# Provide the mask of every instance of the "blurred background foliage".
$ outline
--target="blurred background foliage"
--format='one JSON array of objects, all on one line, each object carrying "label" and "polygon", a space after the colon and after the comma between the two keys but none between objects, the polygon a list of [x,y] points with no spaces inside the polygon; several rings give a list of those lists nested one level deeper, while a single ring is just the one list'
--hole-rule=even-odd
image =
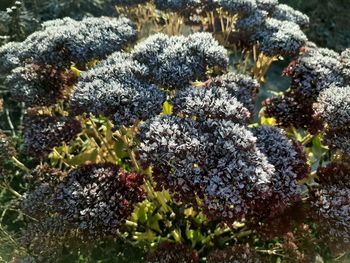
[{"label": "blurred background foliage", "polygon": [[350,0],[280,0],[280,3],[284,3],[306,14],[310,17],[310,27],[307,33],[310,40],[314,42],[319,46],[334,49],[340,51],[350,46]]}]

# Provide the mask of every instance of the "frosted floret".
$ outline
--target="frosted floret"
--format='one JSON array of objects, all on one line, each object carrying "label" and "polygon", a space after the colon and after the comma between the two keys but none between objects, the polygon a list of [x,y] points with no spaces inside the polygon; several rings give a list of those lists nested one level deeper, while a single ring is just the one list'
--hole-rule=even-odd
[{"label": "frosted floret", "polygon": [[297,24],[301,27],[307,27],[309,24],[309,17],[301,12],[297,10],[296,10],[289,6],[284,4],[278,4],[274,9],[271,15],[271,17],[279,20],[293,22]]},{"label": "frosted floret", "polygon": [[150,71],[150,79],[156,83],[161,85],[165,88],[179,88],[188,86],[190,81],[201,80],[205,80],[207,68],[217,67],[226,68],[228,60],[227,55],[227,51],[222,47],[218,43],[209,33],[195,33],[187,37],[179,36],[168,37],[163,34],[157,34],[150,37],[137,45],[132,53],[133,59],[148,67]]},{"label": "frosted floret", "polygon": [[304,45],[307,40],[307,38],[298,25],[292,22],[287,21],[283,21],[277,20],[273,18],[267,18],[264,24],[261,29],[250,38],[254,41],[258,41],[260,50],[266,54],[270,56],[281,55],[293,55],[297,54],[300,48]]},{"label": "frosted floret", "polygon": [[18,56],[18,53],[21,48],[21,43],[17,42],[10,42],[2,46],[0,46],[0,73],[3,74],[11,70],[12,69],[21,65],[21,61]]},{"label": "frosted floret", "polygon": [[316,115],[320,118],[326,123],[327,123],[329,128],[333,129],[336,128],[340,128],[348,126],[350,123],[350,86],[342,87],[333,86],[326,89],[320,93],[317,100],[317,104],[315,106]]},{"label": "frosted floret", "polygon": [[136,38],[136,32],[130,20],[126,18],[113,18],[101,17],[99,18],[86,18],[81,21],[77,21],[69,19],[62,21],[55,21],[47,23],[43,30],[33,33],[23,42],[16,44],[8,44],[1,48],[0,55],[4,56],[2,59],[4,64],[0,66],[2,72],[7,71],[24,63],[47,64],[55,65],[58,67],[69,67],[72,62],[83,68],[86,63],[93,59],[100,59],[105,57],[112,52],[120,50]]},{"label": "frosted floret", "polygon": [[82,239],[101,238],[114,236],[118,229],[131,214],[136,203],[142,201],[144,197],[142,186],[143,182],[143,178],[139,174],[126,172],[117,166],[109,163],[99,164],[84,165],[70,172],[61,184],[57,188],[55,196],[57,208],[64,221],[72,225],[72,228],[80,231]]},{"label": "frosted floret", "polygon": [[342,86],[345,80],[342,74],[342,63],[341,65],[339,54],[331,50],[325,49],[316,49],[318,48],[308,50],[297,60],[295,64],[287,74],[292,77],[292,88],[297,90],[306,98],[317,99],[318,93],[332,85],[337,85]]},{"label": "frosted floret", "polygon": [[253,13],[241,18],[236,22],[235,27],[240,30],[247,31],[254,31],[261,26],[264,22],[268,15],[268,12],[260,10],[257,10],[253,12]]},{"label": "frosted floret", "polygon": [[205,168],[206,172],[202,177],[202,182],[204,194],[204,202],[207,213],[210,218],[223,218],[229,222],[242,218],[251,209],[256,208],[260,202],[270,196],[270,181],[274,171],[274,167],[268,163],[267,158],[256,148],[256,139],[250,131],[244,127],[229,121],[224,121],[208,120],[201,128],[202,132],[209,138],[206,144],[207,156],[203,165]]},{"label": "frosted floret", "polygon": [[248,75],[238,74],[231,72],[209,80],[208,87],[219,88],[224,88],[228,93],[237,98],[239,102],[241,102],[244,106],[246,108],[253,114],[254,110],[255,99],[255,95],[260,87],[259,83]]},{"label": "frosted floret", "polygon": [[10,90],[12,98],[21,102],[25,102],[27,106],[48,105],[54,104],[56,102],[60,99],[66,98],[67,89],[74,84],[77,78],[75,74],[71,71],[66,69],[59,69],[54,66],[41,66],[33,64],[30,64],[23,67],[18,67],[11,71],[11,75],[8,75],[4,83]]},{"label": "frosted floret", "polygon": [[84,112],[107,116],[113,118],[117,127],[124,125],[132,125],[138,120],[145,120],[160,113],[162,109],[162,105],[165,100],[165,94],[154,85],[147,83],[140,78],[148,73],[146,68],[135,61],[131,60],[129,56],[121,53],[115,53],[104,61],[99,64],[94,68],[82,74],[80,79],[71,96],[71,105],[75,114],[80,114]]},{"label": "frosted floret", "polygon": [[282,212],[291,202],[299,200],[301,197],[301,189],[296,180],[306,177],[306,174],[297,174],[300,172],[308,172],[308,167],[305,156],[300,156],[299,152],[292,140],[288,139],[282,129],[271,126],[261,126],[252,130],[257,139],[257,146],[261,152],[265,154],[269,163],[273,165],[275,169],[275,173],[271,177],[273,196],[269,199],[268,203],[271,214]]},{"label": "frosted floret", "polygon": [[325,132],[323,139],[323,143],[328,146],[332,150],[340,150],[343,154],[348,155],[349,155],[350,151],[350,130],[349,126],[345,126],[344,128],[334,129],[330,129]]},{"label": "frosted floret", "polygon": [[[334,250],[339,250],[338,252],[346,252],[350,244],[350,233],[349,229],[350,213],[350,188],[332,185],[326,185],[313,192],[312,196],[311,207],[313,210],[314,216],[319,220],[319,234],[320,238],[328,241],[327,243]],[[346,250],[341,251],[343,245]]]},{"label": "frosted floret", "polygon": [[176,95],[174,103],[174,112],[178,114],[190,117],[195,117],[199,120],[204,120],[209,118],[214,119],[223,119],[241,123],[247,123],[250,117],[250,112],[233,96],[224,88],[200,88],[190,87],[181,91]]},{"label": "frosted floret", "polygon": [[52,205],[52,197],[56,187],[60,182],[62,178],[66,176],[66,173],[61,171],[57,169],[52,168],[46,163],[42,165],[39,165],[28,174],[25,177],[26,181],[28,184],[28,188],[21,201],[20,207],[23,212],[38,220],[44,220],[50,217],[50,213],[54,213],[54,208]]},{"label": "frosted floret", "polygon": [[61,145],[64,142],[68,142],[76,137],[76,135],[80,132],[81,128],[80,123],[76,120],[70,117],[58,117],[46,115],[36,115],[32,116],[30,115],[25,118],[24,125],[24,136],[23,149],[28,155],[35,157],[42,157],[50,153],[54,147]]},{"label": "frosted floret", "polygon": [[256,0],[256,1],[258,8],[264,10],[269,11],[273,10],[274,7],[278,5],[278,0]]},{"label": "frosted floret", "polygon": [[205,210],[210,218],[222,218],[230,222],[243,217],[251,208],[270,195],[269,186],[271,176],[274,172],[273,166],[268,163],[266,158],[256,147],[256,139],[251,132],[244,127],[229,121],[208,120],[202,123],[195,122],[191,119],[183,119],[173,116],[155,117],[140,127],[140,147],[139,156],[143,165],[151,165],[154,169],[155,180],[182,200],[188,200],[196,195],[202,197]]},{"label": "frosted floret", "polygon": [[203,135],[199,133],[198,127],[198,123],[190,119],[183,119],[173,116],[156,117],[148,121],[141,126],[139,134],[140,144],[139,156],[141,163],[145,166],[153,166],[155,170],[153,175],[160,189],[164,187],[172,192],[180,199],[185,199],[198,193],[198,184],[200,181],[202,169],[198,164],[203,162],[205,157],[205,146],[203,143],[206,139]]},{"label": "frosted floret", "polygon": [[246,14],[254,12],[257,8],[257,4],[255,0],[218,0],[219,5],[222,7],[227,11],[234,14],[237,13],[241,13]]}]

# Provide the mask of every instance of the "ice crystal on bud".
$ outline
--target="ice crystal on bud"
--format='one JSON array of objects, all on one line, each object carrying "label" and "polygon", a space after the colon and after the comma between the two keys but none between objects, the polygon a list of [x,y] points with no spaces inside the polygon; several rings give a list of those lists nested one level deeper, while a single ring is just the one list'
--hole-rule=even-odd
[{"label": "ice crystal on bud", "polygon": [[209,118],[214,119],[223,119],[243,123],[247,122],[250,117],[250,112],[233,96],[229,92],[223,88],[200,88],[190,87],[181,91],[176,95],[174,103],[174,111],[175,113],[191,117],[195,117],[199,120],[204,120]]},{"label": "ice crystal on bud", "polygon": [[171,190],[180,199],[192,196],[198,191],[197,186],[200,179],[200,174],[202,169],[198,164],[203,162],[205,151],[205,145],[202,144],[207,138],[203,135],[198,133],[198,124],[194,121],[190,119],[183,119],[173,116],[162,116],[153,118],[141,126],[139,136],[140,142],[139,159],[145,165],[151,165],[154,169],[154,176],[160,189],[164,187]]},{"label": "ice crystal on bud", "polygon": [[332,150],[339,150],[343,153],[347,155],[349,155],[350,151],[350,127],[346,125],[346,127],[334,129],[330,129],[326,130],[323,139],[323,143],[328,146]]},{"label": "ice crystal on bud", "polygon": [[194,33],[187,37],[181,36],[175,36],[169,37],[162,34],[156,34],[152,36],[135,46],[132,56],[138,62],[145,65],[149,68],[150,79],[168,89],[187,87],[190,81],[201,80],[206,80],[206,69],[214,67],[226,68],[228,60],[226,50],[218,44],[218,42],[208,33]]},{"label": "ice crystal on bud", "polygon": [[98,164],[84,165],[70,172],[64,179],[62,183],[58,185],[55,196],[57,209],[65,222],[72,224],[73,229],[78,229],[83,239],[98,238],[109,236],[113,236],[126,219],[132,212],[135,204],[144,198],[144,194],[142,186],[143,180],[141,175],[127,172],[115,165],[107,163],[105,164]]},{"label": "ice crystal on bud", "polygon": [[263,24],[265,20],[268,15],[268,12],[260,10],[257,10],[253,12],[253,13],[239,19],[236,24],[236,28],[245,31],[254,31]]},{"label": "ice crystal on bud", "polygon": [[285,75],[292,77],[292,88],[298,91],[305,99],[316,99],[319,93],[331,85],[342,85],[344,82],[344,78],[342,74],[342,66],[339,54],[331,50],[318,48],[309,48],[294,62],[285,70]]}]

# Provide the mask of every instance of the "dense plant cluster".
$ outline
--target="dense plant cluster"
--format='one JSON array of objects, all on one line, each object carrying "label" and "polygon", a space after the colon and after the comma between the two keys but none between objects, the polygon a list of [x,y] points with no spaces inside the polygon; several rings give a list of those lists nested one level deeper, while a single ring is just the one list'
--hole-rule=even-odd
[{"label": "dense plant cluster", "polygon": [[[156,1],[105,1],[115,5],[120,17],[85,17],[78,21],[68,17],[44,22],[39,29],[20,42],[10,42],[0,47],[0,71],[3,75],[6,94],[3,114],[8,122],[8,131],[0,131],[0,174],[0,201],[6,204],[0,219],[0,238],[10,240],[12,262],[253,262],[315,262],[317,257],[330,258],[349,251],[350,187],[349,183],[350,115],[350,49],[340,54],[309,42],[301,29],[307,27],[309,20],[304,14],[274,0],[222,0]],[[293,59],[282,74],[291,79],[290,87],[280,95],[260,103],[259,96],[266,88],[264,77],[272,63],[279,58]],[[19,103],[21,117],[13,123],[7,107],[11,99]],[[57,17],[79,2],[64,1],[53,17]],[[86,1],[81,7],[83,12],[102,7],[94,1]],[[36,12],[43,12],[38,2]],[[154,29],[147,32],[146,24]],[[16,229],[8,222],[16,222]]]}]

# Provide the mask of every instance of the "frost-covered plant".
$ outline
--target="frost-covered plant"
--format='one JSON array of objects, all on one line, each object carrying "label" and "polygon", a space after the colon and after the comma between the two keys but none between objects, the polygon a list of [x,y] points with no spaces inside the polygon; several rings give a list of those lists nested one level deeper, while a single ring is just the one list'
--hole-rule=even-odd
[{"label": "frost-covered plant", "polygon": [[204,196],[204,206],[210,217],[225,218],[230,221],[244,216],[250,208],[269,195],[270,178],[274,171],[273,166],[268,163],[266,157],[256,148],[256,139],[251,132],[244,127],[229,121],[209,119],[202,123],[197,123],[189,119],[183,119],[171,116],[153,118],[141,126],[140,135],[141,144],[139,153],[141,161],[146,164],[151,165],[158,171],[154,174],[156,181],[173,193],[181,199],[188,199],[195,194],[199,196]]},{"label": "frost-covered plant", "polygon": [[134,60],[127,54],[116,52],[95,67],[88,71],[81,74],[78,84],[74,89],[70,99],[72,108],[77,115],[85,112],[94,114],[97,116],[101,114],[110,117],[114,120],[116,126],[128,125],[132,125],[138,120],[145,120],[160,113],[162,109],[162,105],[165,100],[165,94],[156,86],[143,80],[142,77],[148,73],[148,68]]},{"label": "frost-covered plant", "polygon": [[257,9],[257,4],[255,0],[218,0],[218,4],[226,10],[231,13],[241,13],[245,14],[247,13],[251,13]]},{"label": "frost-covered plant", "polygon": [[187,37],[181,36],[177,36],[169,37],[163,34],[156,34],[148,38],[142,42],[136,45],[132,53],[132,58],[142,64],[148,67],[150,80],[162,86],[167,89],[186,87],[190,81],[201,80],[206,80],[206,71],[210,68],[218,67],[225,70],[228,62],[227,55],[227,51],[213,38],[211,34],[205,33],[194,33]]},{"label": "frost-covered plant", "polygon": [[257,146],[267,157],[269,163],[273,165],[275,169],[275,173],[271,176],[272,188],[272,196],[268,203],[269,209],[271,214],[282,212],[290,203],[301,199],[301,188],[298,184],[298,180],[304,179],[309,172],[309,168],[306,162],[306,156],[300,148],[298,147],[297,142],[291,140],[287,138],[283,130],[270,126],[260,126],[252,130],[257,139]]},{"label": "frost-covered plant", "polygon": [[311,203],[312,215],[318,222],[319,238],[328,242],[333,252],[346,251],[350,244],[350,233],[348,224],[350,216],[350,190],[349,179],[350,171],[348,164],[336,163],[330,163],[327,167],[319,169],[317,174],[320,187],[311,192]]},{"label": "frost-covered plant", "polygon": [[248,121],[250,117],[250,112],[233,96],[224,88],[203,88],[189,87],[179,92],[176,96],[174,102],[174,113],[189,117],[194,117],[199,120],[212,119],[221,119],[230,120],[236,122],[244,123]]},{"label": "frost-covered plant", "polygon": [[320,121],[323,118],[318,118],[317,108],[314,104],[322,92],[332,86],[345,87],[348,83],[348,78],[345,73],[346,64],[341,58],[338,53],[328,49],[318,48],[310,43],[305,49],[304,53],[294,61],[285,69],[284,74],[291,77],[291,88],[281,96],[269,99],[263,104],[266,105],[265,114],[270,117],[275,117],[278,123],[285,127],[291,126],[308,128],[312,133],[322,128]]},{"label": "frost-covered plant", "polygon": [[292,55],[297,53],[302,46],[306,43],[307,39],[306,35],[303,33],[298,25],[292,22],[288,21],[283,21],[272,18],[267,18],[261,29],[252,36],[252,40],[259,42],[259,49],[266,54],[270,56],[281,55]]},{"label": "frost-covered plant", "polygon": [[241,74],[237,74],[233,72],[229,72],[229,73],[221,75],[215,78],[213,78],[208,81],[207,86],[211,88],[222,88],[226,90],[230,95],[236,97],[238,101],[242,103],[252,114],[254,113],[255,101],[255,94],[259,91],[260,85],[256,80],[247,75]]},{"label": "frost-covered plant", "polygon": [[37,220],[46,220],[49,215],[55,211],[55,210],[52,204],[52,198],[57,186],[61,182],[62,178],[66,176],[66,173],[58,169],[51,168],[48,163],[47,164],[39,165],[29,174],[25,178],[28,185],[28,191],[24,195],[21,202],[21,210],[26,214]]},{"label": "frost-covered plant", "polygon": [[275,7],[272,13],[272,17],[279,20],[284,21],[288,21],[293,22],[297,24],[301,27],[305,27],[309,25],[309,20],[308,16],[300,12],[301,11],[296,10],[289,6],[284,4],[280,4],[276,6]]},{"label": "frost-covered plant", "polygon": [[350,86],[340,87],[333,86],[326,89],[320,93],[317,100],[316,111],[316,115],[325,122],[330,129],[346,127],[350,124]]},{"label": "frost-covered plant", "polygon": [[75,229],[82,233],[82,238],[98,238],[116,235],[117,231],[132,212],[135,204],[143,200],[144,196],[144,191],[142,187],[143,179],[141,175],[136,173],[130,173],[113,164],[106,163],[104,164],[96,164],[84,165],[70,172],[58,186],[55,195],[56,208],[62,216],[64,221],[71,225]]},{"label": "frost-covered plant", "polygon": [[0,48],[1,64],[0,71],[5,72],[26,63],[43,64],[54,65],[59,68],[64,67],[68,67],[73,63],[79,66],[84,66],[88,62],[94,59],[100,59],[115,51],[119,50],[135,39],[136,33],[130,20],[126,18],[114,18],[103,17],[99,18],[86,18],[81,21],[76,21],[67,17],[62,20],[51,21],[43,24],[43,30],[34,33],[27,37],[25,41],[17,43],[8,43]]},{"label": "frost-covered plant", "polygon": [[35,157],[42,157],[48,155],[52,151],[53,147],[58,146],[65,142],[69,142],[70,140],[74,139],[81,129],[80,122],[71,117],[60,117],[45,115],[37,115],[29,114],[24,121],[24,135],[23,150],[29,155]]},{"label": "frost-covered plant", "polygon": [[11,74],[6,77],[5,84],[10,90],[12,98],[21,102],[25,102],[27,106],[48,105],[54,104],[57,100],[66,98],[69,92],[69,88],[76,82],[77,77],[73,72],[67,69],[61,69],[54,66],[46,65],[42,66],[34,64],[28,64],[22,67],[18,67],[11,71]]}]

